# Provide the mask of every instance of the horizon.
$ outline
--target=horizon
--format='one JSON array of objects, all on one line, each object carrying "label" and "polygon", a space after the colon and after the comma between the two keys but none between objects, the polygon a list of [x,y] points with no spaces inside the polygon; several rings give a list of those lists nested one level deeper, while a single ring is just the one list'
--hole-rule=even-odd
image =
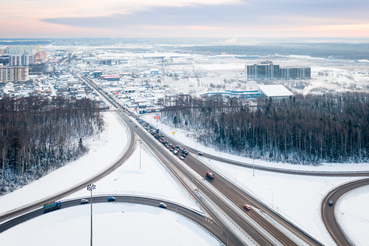
[{"label": "horizon", "polygon": [[254,0],[188,0],[175,0],[168,2],[160,0],[154,1],[144,0],[136,1],[130,0],[122,2],[118,0],[110,0],[102,2],[94,0],[88,2],[80,0],[74,1],[68,0],[61,2],[55,2],[48,0],[18,0],[12,1],[2,0],[0,12],[0,20],[2,24],[0,28],[1,38],[80,38],[84,37],[99,38],[107,37],[124,38],[214,38],[286,38],[290,37],[303,38],[369,38],[369,32],[369,2],[362,0],[357,0],[353,2],[325,0],[297,1],[285,0],[276,2],[271,0],[258,1]]}]

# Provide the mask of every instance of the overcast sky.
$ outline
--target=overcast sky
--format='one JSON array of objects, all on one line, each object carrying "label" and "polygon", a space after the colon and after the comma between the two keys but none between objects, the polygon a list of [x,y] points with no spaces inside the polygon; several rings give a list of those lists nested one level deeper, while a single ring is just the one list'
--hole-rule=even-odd
[{"label": "overcast sky", "polygon": [[363,0],[155,0],[46,0],[0,0],[0,38],[43,37],[202,37],[369,37],[369,0]]}]

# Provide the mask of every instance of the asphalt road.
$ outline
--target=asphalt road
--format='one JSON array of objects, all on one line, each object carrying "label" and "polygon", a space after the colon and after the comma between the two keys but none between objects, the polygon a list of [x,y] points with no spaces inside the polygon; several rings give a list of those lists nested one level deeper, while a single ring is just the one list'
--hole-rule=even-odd
[{"label": "asphalt road", "polygon": [[[258,170],[272,172],[287,174],[297,175],[318,176],[322,176],[327,177],[331,176],[336,177],[362,177],[369,176],[369,171],[313,171],[297,170],[278,168],[265,166],[255,165],[251,163],[242,162],[228,159],[213,155],[204,152],[203,156],[209,159],[215,160],[229,164],[243,167]],[[169,136],[165,136],[169,142],[183,146],[185,149],[194,154],[197,155],[200,151],[190,146],[184,144],[175,139],[174,139]]]},{"label": "asphalt road", "polygon": [[[163,202],[167,205],[166,209],[177,213],[191,220],[205,229],[215,236],[223,242],[227,242],[227,235],[212,219],[208,218],[201,214],[192,210],[177,204],[157,199],[141,197],[131,196],[119,196],[113,195],[116,199],[115,204],[120,202],[149,205],[151,206],[158,207],[159,203]],[[45,213],[42,207],[37,209],[26,213],[20,216],[10,220],[0,225],[0,233],[1,233],[15,226],[42,215]],[[75,199],[63,202],[62,203],[61,209],[64,209],[76,206],[90,206],[90,204],[80,204],[81,199]],[[93,203],[107,203],[108,196],[98,196],[93,198]],[[56,210],[48,213],[58,212]],[[90,201],[90,198],[86,198],[86,199]]]},{"label": "asphalt road", "polygon": [[[362,179],[345,184],[338,187],[328,193],[324,198],[322,202],[321,209],[321,215],[324,223],[327,229],[331,236],[338,246],[342,246],[353,245],[345,235],[339,226],[335,217],[335,213],[334,212],[338,199],[346,193],[350,191],[364,186],[369,185],[369,179]],[[328,203],[330,200],[333,201],[333,205],[331,207]]]},{"label": "asphalt road", "polygon": [[[37,208],[44,205],[45,203],[52,202],[67,196],[77,191],[87,187],[87,185],[93,183],[112,172],[130,157],[133,152],[134,148],[134,132],[132,130],[130,134],[131,143],[126,151],[120,159],[116,162],[106,168],[92,177],[80,183],[73,187],[71,187],[61,192],[55,194],[49,197],[45,198],[33,203],[27,205],[23,207],[17,208],[9,212],[0,215],[0,222],[18,215]],[[122,116],[124,120],[130,119],[126,116]]]},{"label": "asphalt road", "polygon": [[[196,178],[181,165],[177,163],[180,157],[173,154],[173,153],[166,149],[153,137],[145,132],[144,132],[143,128],[136,128],[136,132],[153,151],[159,156],[164,156],[167,160],[167,164],[172,165],[179,170],[189,179],[193,181],[196,185],[206,196],[211,198],[214,203],[220,208],[227,213],[227,216],[231,218],[247,233],[258,243],[261,245],[274,245],[271,241],[261,233],[250,223],[246,220],[243,220],[233,209],[230,205],[217,198],[213,192],[206,187],[203,182],[199,182]],[[217,174],[215,180],[208,179],[206,180],[230,200],[238,206],[241,210],[245,212],[245,215],[249,216],[265,229],[280,242],[284,245],[297,245],[293,241],[269,222],[252,209],[249,213],[243,207],[244,203],[248,202],[257,207],[257,201],[253,202],[249,197],[238,189],[232,184],[218,175]],[[188,155],[183,162],[186,164],[202,177],[206,178],[205,174],[208,169],[207,167],[195,158],[190,155]]]},{"label": "asphalt road", "polygon": [[[189,179],[196,183],[196,184],[201,191],[205,193],[207,197],[211,198],[214,203],[224,211],[226,211],[227,215],[232,219],[257,242],[261,245],[274,245],[271,241],[250,223],[240,218],[238,214],[226,203],[221,200],[214,197],[213,191],[211,191],[201,183],[197,182],[193,175],[180,165],[177,164],[178,157],[162,147],[160,143],[154,138],[146,133],[140,126],[136,128],[130,123],[131,130],[136,132],[136,133],[155,153],[164,164],[170,169],[172,165]],[[239,207],[256,222],[267,231],[275,238],[284,245],[295,245],[297,244],[288,237],[258,213],[253,211],[249,212],[244,210],[243,206],[246,202],[268,213],[272,213],[268,208],[239,189],[231,183],[221,177],[210,181],[215,188],[216,188],[231,201]],[[321,245],[318,241],[311,237],[295,226],[281,218],[277,215],[273,213],[271,216],[285,226],[291,230],[311,245]],[[184,162],[201,176],[204,176],[208,168],[195,158],[188,156]],[[217,217],[210,209],[206,209],[207,208],[206,204],[202,204],[203,208],[215,219]],[[191,194],[191,190],[184,184],[183,185]],[[221,225],[224,224],[220,221],[216,221]],[[181,181],[181,177],[176,178]],[[236,242],[235,237],[232,241]],[[197,195],[192,194],[194,198]],[[222,228],[226,231],[228,228]]]}]

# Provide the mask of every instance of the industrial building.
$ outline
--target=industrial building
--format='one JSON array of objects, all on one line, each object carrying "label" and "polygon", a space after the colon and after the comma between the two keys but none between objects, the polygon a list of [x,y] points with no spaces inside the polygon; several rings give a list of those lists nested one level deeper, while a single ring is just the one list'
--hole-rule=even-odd
[{"label": "industrial building", "polygon": [[29,80],[29,68],[27,67],[0,67],[0,83],[4,83],[13,82],[15,83],[20,82],[24,82]]},{"label": "industrial building", "polygon": [[275,99],[279,99],[288,98],[291,96],[293,96],[293,93],[287,89],[287,88],[282,85],[260,85],[259,84],[258,89],[262,96],[263,95],[267,97],[271,97]]},{"label": "industrial building", "polygon": [[257,64],[249,65],[245,66],[247,76],[247,80],[268,80],[291,79],[311,79],[311,67],[290,67],[282,68],[278,65],[274,65],[272,61],[264,61]]},{"label": "industrial building", "polygon": [[119,81],[120,79],[120,75],[101,75],[101,80],[114,81]]}]

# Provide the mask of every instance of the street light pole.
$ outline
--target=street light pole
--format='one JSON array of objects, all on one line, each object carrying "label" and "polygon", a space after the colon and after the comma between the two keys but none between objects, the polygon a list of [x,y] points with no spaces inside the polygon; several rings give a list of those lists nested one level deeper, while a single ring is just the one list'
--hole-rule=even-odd
[{"label": "street light pole", "polygon": [[91,220],[90,225],[91,225],[90,240],[90,246],[94,245],[93,244],[93,229],[91,228],[93,228],[92,224],[93,226],[92,213],[92,192],[95,188],[96,190],[96,186],[95,184],[91,184],[87,186],[87,190],[91,191],[91,201],[90,199],[91,207],[91,217],[90,215]]},{"label": "street light pole", "polygon": [[272,209],[274,209],[273,200],[273,189],[268,189],[272,191]]},{"label": "street light pole", "polygon": [[142,143],[140,139],[140,166],[139,164],[140,168],[141,170],[141,145]]}]

